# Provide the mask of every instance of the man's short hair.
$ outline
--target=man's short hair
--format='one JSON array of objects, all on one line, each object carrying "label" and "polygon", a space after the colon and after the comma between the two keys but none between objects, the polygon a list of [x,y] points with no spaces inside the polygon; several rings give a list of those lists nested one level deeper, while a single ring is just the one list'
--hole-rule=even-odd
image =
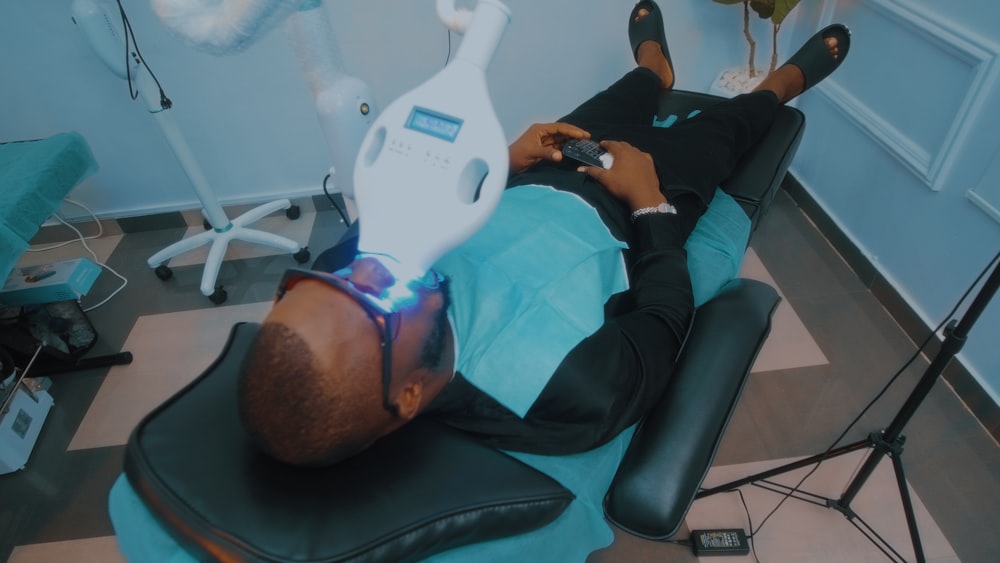
[{"label": "man's short hair", "polygon": [[338,378],[322,373],[309,346],[295,331],[281,323],[265,322],[261,326],[246,357],[239,377],[238,390],[239,413],[244,427],[255,444],[265,453],[276,459],[291,464],[308,466],[329,465],[356,454],[374,439],[361,423],[364,419],[365,402],[350,399],[349,388],[362,384],[365,375],[355,373],[366,367],[361,359],[345,359],[347,376]]},{"label": "man's short hair", "polygon": [[451,303],[450,278],[445,277],[439,288],[443,301],[442,307],[437,312],[432,324],[432,330],[425,340],[419,358],[419,367],[434,370],[440,370],[447,342],[448,310]]}]

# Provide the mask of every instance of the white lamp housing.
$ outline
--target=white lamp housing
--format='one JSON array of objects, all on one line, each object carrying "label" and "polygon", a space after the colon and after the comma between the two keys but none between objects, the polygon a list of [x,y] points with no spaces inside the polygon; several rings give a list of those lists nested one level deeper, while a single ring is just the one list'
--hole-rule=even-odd
[{"label": "white lamp housing", "polygon": [[508,8],[497,0],[479,0],[455,59],[429,80],[396,100],[383,111],[364,137],[355,167],[354,188],[360,223],[359,252],[390,257],[387,267],[403,278],[415,278],[425,273],[440,257],[475,233],[492,214],[506,185],[509,161],[505,136],[494,111],[487,88],[485,71],[511,17]]}]

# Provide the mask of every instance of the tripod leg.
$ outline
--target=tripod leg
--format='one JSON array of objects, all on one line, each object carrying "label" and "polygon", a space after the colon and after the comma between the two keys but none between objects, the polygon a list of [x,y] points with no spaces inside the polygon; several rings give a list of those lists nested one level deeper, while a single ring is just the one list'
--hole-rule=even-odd
[{"label": "tripod leg", "polygon": [[906,519],[910,534],[916,560],[919,563],[924,563],[926,560],[923,551],[911,498],[909,492],[903,468],[901,456],[895,455],[890,455],[892,462]]},{"label": "tripod leg", "polygon": [[732,490],[741,486],[763,480],[836,457],[861,449],[872,447],[873,443],[871,440],[863,440],[828,451],[828,452],[812,456],[734,481],[699,491],[695,497],[697,499]]}]

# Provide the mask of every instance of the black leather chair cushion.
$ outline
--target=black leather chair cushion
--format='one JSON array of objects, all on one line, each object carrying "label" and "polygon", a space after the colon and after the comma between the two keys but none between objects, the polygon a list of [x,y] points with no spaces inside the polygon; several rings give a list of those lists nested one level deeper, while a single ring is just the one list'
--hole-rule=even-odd
[{"label": "black leather chair cushion", "polygon": [[240,425],[236,408],[236,375],[245,350],[257,329],[256,323],[236,325],[219,359],[198,379],[147,416],[132,433],[126,450],[125,473],[132,487],[169,532],[189,551],[215,560],[312,561],[412,561],[457,546],[504,537],[538,528],[556,518],[573,499],[573,495],[552,478],[459,432],[427,420],[416,421],[352,459],[327,469],[298,469],[278,464],[256,452]]},{"label": "black leather chair cushion", "polygon": [[635,535],[651,539],[665,539],[674,535],[681,524],[711,464],[751,368],[770,330],[772,314],[780,301],[776,291],[768,285],[754,280],[736,279],[727,284],[718,296],[698,309],[675,373],[661,400],[639,426],[604,500],[605,515],[617,526]]}]

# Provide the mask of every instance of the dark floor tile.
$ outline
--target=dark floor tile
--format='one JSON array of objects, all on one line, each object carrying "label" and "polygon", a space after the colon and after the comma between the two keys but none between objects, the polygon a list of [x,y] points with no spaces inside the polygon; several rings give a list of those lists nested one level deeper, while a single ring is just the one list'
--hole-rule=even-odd
[{"label": "dark floor tile", "polygon": [[871,293],[883,306],[896,322],[911,339],[918,343],[923,342],[931,332],[932,328],[918,316],[902,297],[882,276],[877,275],[871,285]]},{"label": "dark floor tile", "polygon": [[[0,511],[0,560],[7,561],[14,547],[18,544],[19,538],[24,537],[24,531],[30,528],[30,524],[35,508],[32,504],[16,504],[6,503],[7,507]],[[0,487],[2,487],[5,480],[4,476],[0,478]]]},{"label": "dark floor tile", "polygon": [[931,447],[919,449],[912,446],[926,438],[928,432],[918,432],[916,427],[908,437],[908,445],[902,456],[908,481],[928,509],[962,561],[992,561],[1000,550],[1000,537],[995,532],[995,520],[997,513],[997,501],[1000,497],[1000,481],[996,477],[1000,472],[1000,457],[995,443],[983,433],[938,441]]},{"label": "dark floor tile", "polygon": [[943,378],[979,422],[995,440],[1000,440],[1000,407],[986,392],[981,383],[975,380],[969,372],[958,361],[951,361],[944,371]]},{"label": "dark floor tile", "polygon": [[180,212],[165,213],[135,217],[126,217],[117,219],[118,224],[123,233],[137,233],[147,231],[152,231],[177,228],[187,228],[187,223],[183,216]]},{"label": "dark floor tile", "polygon": [[839,228],[836,224],[815,200],[805,190],[792,175],[787,175],[782,185],[783,189],[782,194],[790,198],[804,213],[813,225],[817,233],[827,240],[849,266],[864,286],[868,288],[879,274],[874,265]]},{"label": "dark floor tile", "polygon": [[51,244],[72,240],[77,240],[81,235],[86,238],[99,236],[106,236],[122,234],[122,230],[116,220],[104,220],[99,223],[92,220],[84,219],[71,221],[73,229],[61,223],[41,227],[30,241],[32,245],[47,246]]},{"label": "dark floor tile", "polygon": [[[754,461],[762,458],[762,452],[766,452],[766,447],[762,432],[751,408],[748,401],[741,399],[734,411],[720,443],[713,465],[729,465]],[[751,374],[751,379],[760,374]]]},{"label": "dark floor tile", "polygon": [[[53,440],[53,433],[65,432],[66,428],[60,427],[58,417],[50,415],[29,461],[24,470],[0,477],[0,498],[4,498],[0,516],[0,558],[6,559],[15,545],[112,535],[113,531],[107,511],[107,500],[111,485],[122,469],[123,448],[104,448],[66,452],[64,444],[61,449],[54,447],[59,440]],[[52,414],[59,414],[55,406]]]},{"label": "dark floor tile", "polygon": [[23,543],[37,543],[113,535],[114,531],[107,511],[108,497],[111,487],[122,471],[124,447],[114,447],[65,452],[62,463],[64,470],[60,477],[61,486],[58,496],[54,497],[48,514],[39,513],[38,529],[32,534],[25,536]]},{"label": "dark floor tile", "polygon": [[774,278],[779,281],[782,292],[788,297],[816,296],[855,291],[863,291],[865,287],[851,270],[845,267],[843,260],[787,196],[781,191],[776,197],[771,211],[754,236],[752,245]]}]

